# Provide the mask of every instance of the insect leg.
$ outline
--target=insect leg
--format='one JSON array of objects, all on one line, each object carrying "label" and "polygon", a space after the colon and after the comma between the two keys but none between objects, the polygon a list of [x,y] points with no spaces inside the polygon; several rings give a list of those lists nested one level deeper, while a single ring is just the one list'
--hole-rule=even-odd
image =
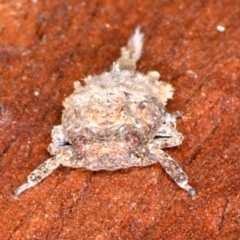
[{"label": "insect leg", "polygon": [[49,159],[39,166],[32,172],[30,174],[27,179],[27,182],[22,185],[15,190],[14,195],[17,196],[21,194],[24,191],[34,186],[40,182],[53,172],[61,163],[62,159],[61,157],[56,156],[54,157]]},{"label": "insect leg", "polygon": [[156,157],[168,175],[176,182],[178,186],[185,190],[193,197],[194,197],[198,194],[196,194],[196,190],[188,184],[188,178],[186,174],[181,168],[175,161],[175,160],[160,149],[153,148],[149,150],[152,154],[151,157]]}]

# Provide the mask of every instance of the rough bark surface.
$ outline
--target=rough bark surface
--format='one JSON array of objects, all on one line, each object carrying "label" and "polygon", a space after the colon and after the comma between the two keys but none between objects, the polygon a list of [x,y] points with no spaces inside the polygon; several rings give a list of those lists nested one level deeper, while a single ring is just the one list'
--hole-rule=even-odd
[{"label": "rough bark surface", "polygon": [[[54,0],[50,1],[38,0],[16,0],[8,1],[0,0],[0,219],[0,240],[51,239],[91,239],[101,240],[124,239],[174,240],[191,239],[240,239],[240,66],[240,2],[231,0],[207,1],[175,0],[171,1],[159,0],[120,1],[106,0],[100,1]],[[62,110],[62,101],[73,91],[73,82],[87,76],[109,70],[113,61],[119,56],[121,46],[125,44],[132,31],[139,24],[146,35],[142,57],[137,68],[144,72],[151,70],[159,71],[163,79],[173,85],[175,89],[174,99],[167,106],[168,111],[180,110],[184,117],[178,121],[178,128],[185,136],[184,142],[180,147],[167,150],[178,162],[189,175],[191,185],[195,187],[198,193],[198,198],[194,200],[184,191],[177,187],[158,164],[144,168],[134,168],[113,172],[92,172],[82,169],[59,168],[48,178],[16,199],[12,195],[17,186],[25,182],[27,175],[41,163],[50,157],[47,151],[52,127],[60,123]],[[217,26],[225,26],[224,32]]]}]

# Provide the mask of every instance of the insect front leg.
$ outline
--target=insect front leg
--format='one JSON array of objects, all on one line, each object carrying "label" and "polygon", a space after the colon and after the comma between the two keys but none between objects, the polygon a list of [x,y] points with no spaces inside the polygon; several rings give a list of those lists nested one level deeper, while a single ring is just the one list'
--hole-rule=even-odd
[{"label": "insect front leg", "polygon": [[178,186],[185,190],[193,197],[197,196],[196,195],[196,190],[188,184],[188,178],[186,174],[181,168],[175,161],[173,158],[168,155],[163,151],[161,149],[151,148],[150,151],[151,154],[150,157],[157,158],[158,161],[169,176],[176,182]]},{"label": "insect front leg", "polygon": [[24,191],[34,186],[40,182],[48,176],[60,165],[62,160],[62,156],[56,156],[54,157],[49,159],[39,166],[32,172],[30,174],[27,179],[27,182],[22,185],[15,190],[14,195],[17,196],[21,194]]}]

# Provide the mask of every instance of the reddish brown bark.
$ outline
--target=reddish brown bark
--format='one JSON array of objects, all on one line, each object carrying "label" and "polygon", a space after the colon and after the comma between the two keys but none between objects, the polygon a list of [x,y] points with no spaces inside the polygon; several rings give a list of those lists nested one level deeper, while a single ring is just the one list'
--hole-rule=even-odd
[{"label": "reddish brown bark", "polygon": [[[240,72],[240,27],[240,5],[238,1],[182,1],[178,0],[170,1],[115,1],[111,0],[95,1],[58,0],[46,1],[41,0],[9,1],[0,2],[0,218],[0,239],[59,239],[145,239],[172,239],[176,240],[189,239],[240,239],[240,233]],[[151,70],[158,70],[164,80],[171,83],[175,89],[174,99],[167,106],[168,112],[180,110],[184,117],[178,121],[178,129],[186,136],[182,146],[166,151],[178,161],[189,176],[191,185],[195,187],[199,196],[194,200],[184,191],[177,187],[158,164],[144,168],[135,168],[113,172],[104,171],[95,173],[82,169],[59,168],[49,177],[41,183],[25,192],[16,200],[12,195],[17,186],[25,182],[28,174],[49,157],[47,147],[50,142],[50,132],[53,126],[59,124],[61,119],[62,100],[73,91],[73,81],[109,70],[113,61],[119,56],[120,47],[125,44],[132,31],[137,25],[141,26],[145,36],[143,55],[139,63],[139,69],[144,72]],[[226,31],[220,32],[216,26],[224,26]]]}]

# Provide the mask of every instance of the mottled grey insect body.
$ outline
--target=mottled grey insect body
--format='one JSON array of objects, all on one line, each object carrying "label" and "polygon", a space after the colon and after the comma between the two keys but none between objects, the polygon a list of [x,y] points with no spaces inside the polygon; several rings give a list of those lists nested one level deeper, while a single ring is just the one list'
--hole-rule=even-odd
[{"label": "mottled grey insect body", "polygon": [[116,170],[135,166],[139,167],[153,164],[159,162],[174,181],[182,188],[189,192],[193,196],[197,195],[195,191],[188,183],[187,176],[176,162],[169,156],[161,150],[162,148],[178,146],[182,143],[183,137],[176,129],[176,118],[180,116],[179,112],[172,114],[166,113],[165,106],[168,99],[172,97],[173,93],[173,88],[168,84],[159,80],[160,74],[155,71],[150,71],[145,75],[136,71],[136,63],[141,55],[143,40],[143,36],[138,27],[129,40],[127,46],[121,49],[121,57],[114,63],[111,71],[95,76],[90,76],[84,79],[87,85],[83,86],[78,82],[74,82],[74,92],[64,100],[64,109],[62,117],[62,124],[54,127],[52,131],[52,142],[49,146],[48,150],[54,157],[50,158],[31,173],[28,177],[28,182],[16,189],[15,194],[17,196],[27,189],[34,186],[48,176],[60,165],[75,168],[83,167],[93,171],[104,170]]}]

